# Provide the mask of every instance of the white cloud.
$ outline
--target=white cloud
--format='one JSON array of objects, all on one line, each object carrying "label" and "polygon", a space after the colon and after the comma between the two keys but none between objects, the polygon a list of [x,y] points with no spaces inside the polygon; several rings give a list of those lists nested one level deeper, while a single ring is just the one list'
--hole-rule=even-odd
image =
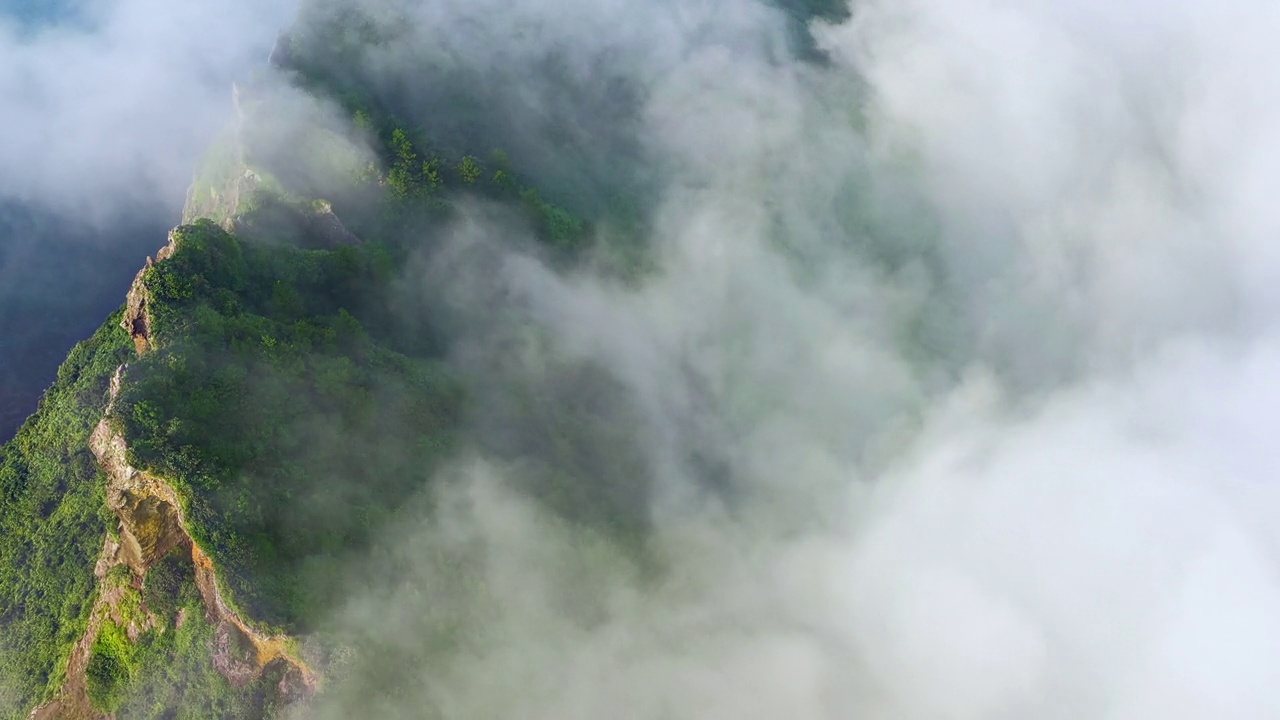
[{"label": "white cloud", "polygon": [[74,19],[22,30],[0,18],[0,96],[5,100],[0,122],[0,195],[97,220],[161,201],[174,216],[201,150],[231,116],[231,81],[244,79],[252,69],[262,69],[275,37],[293,12],[293,1],[168,3],[155,0],[113,0],[86,5]]}]

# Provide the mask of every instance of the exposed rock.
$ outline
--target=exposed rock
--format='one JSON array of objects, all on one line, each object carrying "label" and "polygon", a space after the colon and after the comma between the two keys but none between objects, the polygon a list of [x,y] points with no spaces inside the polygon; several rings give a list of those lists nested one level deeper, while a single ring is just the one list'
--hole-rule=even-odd
[{"label": "exposed rock", "polygon": [[[314,694],[313,680],[309,678],[295,665],[288,665],[285,670],[277,686],[279,696],[289,702],[304,700]],[[277,659],[276,663],[282,662]]]},{"label": "exposed rock", "polygon": [[127,449],[123,437],[112,429],[105,417],[95,428],[90,437],[89,447],[108,474],[107,503],[120,520],[120,544],[117,556],[139,577],[144,576],[147,570],[176,547],[191,542],[185,530],[179,502],[176,494],[168,484],[130,466],[126,458]]},{"label": "exposed rock", "polygon": [[331,204],[326,201],[319,201],[315,211],[309,216],[307,225],[310,232],[319,242],[322,247],[334,247],[346,245],[357,245],[361,242],[359,238],[349,230],[337,215],[333,212]]},{"label": "exposed rock", "polygon": [[176,250],[176,236],[175,232],[171,230],[168,235],[168,241],[166,245],[158,250],[156,256],[156,262],[162,262],[172,257]]},{"label": "exposed rock", "polygon": [[150,348],[150,323],[147,307],[149,297],[143,279],[144,268],[135,278],[126,298],[126,307],[124,316],[120,325],[127,331],[134,342],[137,353],[143,356]]},{"label": "exposed rock", "polygon": [[[192,558],[195,570],[195,580],[204,602],[207,618],[212,622],[218,622],[220,629],[230,633],[232,628],[245,649],[244,662],[249,671],[250,680],[256,680],[268,667],[278,663],[285,663],[287,672],[296,673],[299,679],[293,694],[282,697],[287,702],[310,697],[318,689],[319,679],[306,663],[294,655],[288,636],[268,636],[252,628],[237,614],[230,609],[222,596],[213,562],[198,546],[192,543]],[[226,665],[230,673],[222,672],[234,685],[246,671],[237,664]]]},{"label": "exposed rock", "polygon": [[100,581],[104,579],[109,569],[114,566],[120,564],[119,553],[121,546],[109,533],[104,539],[104,545],[99,557],[95,564],[94,573],[95,577]]},{"label": "exposed rock", "polygon": [[[220,632],[229,632],[232,627],[249,649],[244,664],[224,663],[218,669],[233,683],[247,682],[243,678],[256,679],[271,663],[282,662],[300,678],[298,694],[284,699],[292,700],[311,695],[319,685],[314,671],[291,653],[289,637],[269,636],[254,629],[229,607],[222,596],[213,560],[192,540],[187,530],[181,502],[172,487],[164,480],[131,467],[127,461],[127,445],[122,435],[113,429],[108,417],[103,417],[91,435],[89,446],[108,475],[107,503],[120,520],[120,558],[140,578],[175,547],[189,548],[194,569],[195,581],[202,598],[207,620],[218,625]],[[109,410],[113,409],[115,397],[122,382],[123,365],[113,379]]]},{"label": "exposed rock", "polygon": [[234,686],[243,687],[257,678],[262,669],[257,662],[256,649],[252,641],[233,624],[223,620],[215,628],[212,655],[213,666]]},{"label": "exposed rock", "polygon": [[[259,678],[269,668],[284,670],[278,689],[284,703],[304,701],[318,690],[319,678],[304,661],[294,655],[288,636],[270,636],[256,630],[229,608],[221,593],[213,560],[189,537],[181,501],[171,485],[161,478],[135,469],[127,461],[127,443],[110,421],[128,365],[119,366],[110,381],[108,403],[103,417],[90,435],[89,447],[108,476],[107,503],[119,520],[119,541],[108,534],[94,569],[100,593],[90,613],[89,624],[68,659],[65,683],[55,698],[31,711],[30,720],[100,720],[111,717],[95,710],[88,697],[85,673],[93,645],[106,618],[124,628],[129,639],[136,642],[143,632],[160,626],[159,618],[144,610],[140,617],[126,616],[118,607],[126,588],[119,585],[112,587],[108,577],[111,568],[123,564],[131,570],[134,589],[141,590],[148,570],[176,548],[188,548],[194,568],[195,580],[204,605],[206,618],[216,625],[212,659],[216,669],[234,685],[242,686]],[[143,269],[130,289],[123,327],[132,335],[139,355],[151,348],[150,320],[147,314],[148,293],[142,280]],[[157,253],[157,262],[170,258],[176,249],[176,237],[171,231],[168,244]],[[187,620],[183,610],[176,620],[178,628]],[[148,258],[148,268],[155,262]]]},{"label": "exposed rock", "polygon": [[176,249],[176,238],[175,231],[170,231],[167,244],[158,251],[154,260],[150,257],[146,258],[145,266],[137,273],[126,296],[125,313],[120,325],[131,335],[137,352],[141,356],[151,349],[151,322],[148,310],[150,299],[150,294],[144,282],[144,274],[157,262],[162,262],[172,256]]}]

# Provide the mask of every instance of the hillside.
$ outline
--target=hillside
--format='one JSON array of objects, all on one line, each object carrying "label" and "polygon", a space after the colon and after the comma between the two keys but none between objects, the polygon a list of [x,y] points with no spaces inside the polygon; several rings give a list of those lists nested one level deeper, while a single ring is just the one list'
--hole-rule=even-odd
[{"label": "hillside", "polygon": [[[517,76],[457,66],[441,57],[403,60],[415,78],[361,75],[355,58],[372,53],[404,31],[377,3],[310,2],[277,45],[270,70],[233,88],[235,120],[212,144],[189,189],[182,222],[138,273],[121,308],[69,355],[37,410],[0,454],[0,715],[45,718],[253,718],[283,716],[343,680],[353,657],[385,651],[385,644],[325,624],[348,599],[348,586],[372,557],[396,566],[387,535],[405,516],[433,518],[437,477],[450,463],[478,452],[522,468],[520,491],[591,540],[597,562],[643,571],[647,496],[664,460],[643,453],[641,404],[600,362],[566,350],[504,290],[448,276],[485,277],[517,252],[567,276],[584,271],[626,287],[654,269],[646,244],[661,163],[633,138],[638,86],[623,73],[605,84],[585,84],[549,59],[537,82],[566,104],[531,128],[514,104]],[[697,450],[700,429],[687,428],[683,451],[713,492],[727,472],[725,461]],[[465,608],[433,625],[431,643],[443,651],[464,643]],[[474,587],[470,571],[457,558],[442,561],[463,587]],[[393,675],[358,682],[396,696],[398,679]],[[788,7],[798,23],[831,6]],[[466,240],[480,225],[490,230],[480,240]]]},{"label": "hillside", "polygon": [[398,312],[404,290],[399,273],[466,204],[481,201],[505,207],[562,262],[572,262],[590,235],[586,221],[543,200],[500,153],[443,155],[424,149],[422,135],[372,107],[348,108],[351,118],[290,117],[291,146],[283,146],[273,121],[297,91],[263,85],[236,90],[237,122],[211,150],[190,191],[183,224],[137,275],[124,307],[71,353],[39,408],[2,452],[0,520],[0,714],[52,718],[266,717],[315,693],[336,648],[318,624],[342,591],[332,575],[361,553],[403,504],[419,499],[439,464],[453,452],[466,400],[463,380],[445,359],[447,348],[419,314]]}]

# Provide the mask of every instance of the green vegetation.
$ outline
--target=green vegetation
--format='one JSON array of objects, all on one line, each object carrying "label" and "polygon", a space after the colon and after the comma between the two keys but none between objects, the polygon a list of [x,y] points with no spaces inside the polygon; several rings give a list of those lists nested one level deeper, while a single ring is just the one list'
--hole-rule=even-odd
[{"label": "green vegetation", "polygon": [[206,720],[210,718],[264,718],[274,716],[277,708],[276,687],[280,680],[280,671],[270,668],[256,681],[243,688],[234,688],[214,668],[210,654],[214,629],[205,620],[196,603],[189,607],[181,627],[170,626],[163,631],[153,630],[143,634],[137,645],[137,678],[120,707],[117,717],[130,720]]},{"label": "green vegetation", "polygon": [[557,250],[572,252],[583,249],[590,236],[584,222],[567,211],[543,201],[536,189],[526,189],[520,195],[537,235]]},{"label": "green vegetation", "polygon": [[[535,236],[562,257],[569,258],[590,247],[593,236],[591,224],[565,208],[546,201],[537,189],[517,181],[505,153],[499,150],[490,153],[488,163],[473,155],[464,155],[453,161],[428,147],[424,141],[414,139],[414,134],[394,120],[386,119],[379,123],[378,139],[385,146],[384,161],[388,169],[384,178],[367,172],[362,176],[367,182],[385,184],[388,200],[373,221],[360,222],[360,211],[350,213],[369,236],[393,239],[425,224],[436,224],[447,218],[454,198],[461,192],[512,205],[520,210]],[[353,116],[355,125],[367,126],[376,122],[368,110],[356,109]]]},{"label": "green vegetation", "polygon": [[18,713],[51,696],[64,680],[66,658],[85,629],[95,595],[92,569],[107,529],[108,517],[99,470],[87,444],[89,434],[104,413],[110,376],[132,353],[132,346],[120,328],[118,312],[90,339],[76,346],[60,369],[57,381],[47,392],[37,413],[24,424],[14,440],[0,449],[0,591],[0,692],[0,714]]},{"label": "green vegetation", "polygon": [[[332,575],[345,553],[358,552],[398,505],[419,492],[450,447],[462,399],[460,389],[434,355],[433,343],[401,332],[390,309],[394,279],[392,251],[375,245],[318,250],[244,243],[206,220],[177,231],[178,254],[144,273],[157,349],[137,359],[117,313],[90,339],[73,350],[38,412],[0,453],[0,529],[6,542],[0,544],[0,670],[0,716],[19,715],[51,697],[64,681],[66,657],[85,630],[95,596],[92,566],[111,520],[103,494],[104,481],[87,446],[88,435],[104,411],[110,375],[121,363],[131,363],[116,413],[131,444],[131,462],[170,478],[184,499],[192,534],[216,559],[233,599],[249,615],[295,631],[314,621],[341,586]],[[175,717],[164,712],[181,707],[181,717],[262,717],[275,696],[270,677],[246,689],[234,690],[209,664],[210,627],[206,626],[187,560],[173,555],[149,573],[142,596],[125,587],[116,612],[129,620],[154,613],[163,628],[145,632],[135,646],[115,623],[107,621],[92,649],[87,680],[94,705],[125,717]],[[127,571],[117,566],[106,577],[106,587],[124,587]],[[173,627],[185,608],[183,628]]]},{"label": "green vegetation", "polygon": [[[397,311],[407,259],[424,249],[469,198],[509,207],[557,261],[572,263],[587,252],[639,268],[643,254],[630,245],[596,246],[601,226],[625,240],[640,235],[644,206],[624,182],[600,182],[601,173],[574,174],[583,152],[559,143],[553,171],[512,162],[499,133],[441,133],[439,123],[335,70],[370,44],[391,40],[396,28],[337,15],[285,45],[304,87],[337,100],[374,152],[350,141],[344,128],[273,121],[269,99],[242,92],[243,126],[216,139],[192,185],[185,217],[231,220],[235,235],[206,219],[177,230],[178,253],[144,272],[154,350],[138,359],[117,314],[71,353],[37,412],[0,452],[0,716],[22,716],[63,686],[67,657],[86,629],[95,598],[94,560],[115,521],[105,504],[103,476],[87,446],[88,435],[104,413],[110,376],[123,363],[130,364],[113,420],[129,441],[129,462],[169,480],[181,497],[192,537],[215,559],[230,602],[248,617],[289,633],[310,632],[343,590],[346,559],[364,553],[401,506],[418,497],[455,446],[467,398],[428,316]],[[188,563],[176,553],[151,570],[141,592],[128,587],[127,570],[113,568],[103,586],[120,590],[115,622],[105,620],[91,651],[86,678],[92,703],[121,717],[260,717],[271,714],[276,676],[236,690],[216,672],[208,654],[214,629],[206,622]],[[523,459],[538,455],[531,492],[571,519],[586,515],[625,525],[644,460],[631,451],[628,416],[606,417],[595,403],[567,409],[497,455]],[[538,379],[516,381],[505,418],[514,425],[534,422],[570,390]],[[460,109],[444,126],[499,128],[466,113],[501,114],[480,101],[440,105]],[[597,394],[619,392],[586,369],[563,373]],[[148,626],[153,615],[159,624],[131,642],[125,629]],[[326,62],[308,62],[306,48],[324,50]],[[364,243],[335,243],[348,229]],[[591,159],[594,165],[621,174],[612,161]],[[452,88],[467,78],[451,76],[440,81]]]},{"label": "green vegetation", "polygon": [[257,681],[242,688],[233,688],[213,667],[210,651],[214,628],[205,620],[203,607],[195,585],[189,555],[177,550],[149,571],[141,598],[142,605],[159,620],[159,626],[143,633],[132,647],[133,674],[135,679],[120,704],[117,716],[123,719],[186,719],[271,717],[276,700],[274,688],[280,674],[269,670]]},{"label": "green vegetation", "polygon": [[[238,689],[229,684],[213,666],[211,651],[214,628],[206,621],[188,555],[177,549],[149,571],[142,593],[126,585],[117,585],[110,576],[106,584],[120,593],[111,616],[121,618],[123,625],[141,629],[136,641],[131,641],[124,627],[111,619],[104,620],[90,652],[86,670],[86,687],[90,700],[96,709],[128,719],[188,719],[272,717],[277,702],[275,686],[280,680],[280,670],[268,668],[258,680]],[[148,614],[157,621],[153,626],[147,622]]]},{"label": "green vegetation", "polygon": [[[403,127],[369,111],[355,118],[384,144],[386,172],[367,168],[354,184],[379,189],[372,204],[341,197],[366,243],[308,250],[308,237],[271,235],[281,224],[249,223],[258,242],[248,242],[203,219],[178,230],[176,256],[145,271],[155,350],[137,359],[117,314],[72,352],[38,411],[0,455],[0,715],[21,715],[62,687],[67,657],[86,626],[95,595],[92,565],[113,520],[104,504],[104,479],[87,447],[88,434],[103,414],[110,375],[124,362],[130,366],[114,419],[130,443],[130,462],[167,478],[181,495],[193,537],[213,555],[233,604],[255,619],[288,632],[309,631],[341,590],[343,558],[360,553],[401,504],[418,495],[452,447],[463,404],[463,390],[440,359],[442,346],[422,318],[395,312],[398,270],[416,249],[407,229],[440,227],[462,192],[509,205],[524,214],[537,237],[566,259],[589,246],[590,224],[520,183],[505,154],[443,156]],[[152,612],[169,631],[149,630],[133,645],[119,626],[107,621],[92,649],[88,680],[95,705],[124,717],[157,717],[179,705],[193,717],[260,716],[273,694],[264,690],[233,691],[208,663],[208,628],[189,579],[169,561],[152,571],[142,596],[126,588],[117,609],[132,619]],[[252,220],[283,208],[295,218],[329,212],[329,203],[291,194],[264,168],[253,191],[238,201],[238,212]],[[226,137],[213,151],[207,178],[196,183],[193,212],[227,212],[223,180],[238,177]],[[185,606],[187,621],[175,632],[172,624]],[[108,577],[107,586],[123,587],[125,578]]]},{"label": "green vegetation", "polygon": [[94,706],[104,712],[115,712],[121,704],[136,671],[134,660],[134,647],[122,629],[109,619],[104,621],[92,647],[86,670],[87,691]]},{"label": "green vegetation", "polygon": [[141,597],[142,602],[148,611],[158,618],[162,625],[173,626],[183,608],[199,608],[201,602],[195,584],[194,570],[188,553],[184,547],[173,551],[148,571]]},{"label": "green vegetation", "polygon": [[[404,41],[415,36],[411,18],[381,2],[321,2],[304,3],[299,20],[281,43],[276,63],[293,72],[302,87],[318,97],[332,99],[347,112],[351,126],[372,143],[382,167],[362,169],[356,176],[384,190],[387,202],[374,210],[346,198],[330,197],[339,213],[362,237],[388,240],[439,222],[453,200],[465,194],[505,203],[523,212],[535,235],[562,256],[572,256],[592,246],[597,224],[607,222],[625,242],[640,242],[643,213],[638,210],[637,164],[617,162],[640,151],[621,138],[593,149],[571,143],[572,122],[540,118],[536,131],[521,121],[502,88],[518,89],[510,77],[475,77],[432,51]],[[369,77],[366,56],[374,48],[403,54],[413,92],[386,92],[386,76]],[[552,84],[541,91],[553,93],[566,112],[575,107],[575,94],[594,91],[577,87],[565,68],[547,66],[527,70]],[[582,102],[612,102],[629,94],[622,85],[610,88],[609,97],[582,97]],[[631,116],[625,107],[617,107],[618,123],[602,122],[602,127],[620,130]],[[530,147],[530,134],[546,135],[546,142]],[[394,78],[397,69],[380,68]],[[559,111],[559,105],[538,108]]]},{"label": "green vegetation", "polygon": [[193,537],[213,553],[237,602],[255,617],[296,631],[316,616],[333,581],[326,571],[343,553],[358,550],[391,511],[422,488],[449,446],[461,400],[459,389],[427,347],[400,339],[388,312],[391,275],[385,252],[375,247],[311,250],[243,243],[208,221],[178,230],[178,253],[145,273],[158,349],[133,364],[118,406],[134,464],[169,478],[184,498]]}]

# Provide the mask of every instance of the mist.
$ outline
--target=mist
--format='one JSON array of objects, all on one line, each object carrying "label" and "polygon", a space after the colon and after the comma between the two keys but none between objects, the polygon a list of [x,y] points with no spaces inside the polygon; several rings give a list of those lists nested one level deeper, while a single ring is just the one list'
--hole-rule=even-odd
[{"label": "mist", "polygon": [[7,17],[0,19],[0,84],[6,102],[0,160],[0,195],[94,218],[113,219],[111,212],[163,203],[171,213],[180,204],[197,158],[214,134],[231,116],[231,81],[249,76],[251,68],[263,68],[276,36],[295,10],[291,2],[189,3],[178,6],[146,0],[117,0],[105,3],[75,4],[57,20],[23,28]]},{"label": "mist", "polygon": [[71,346],[89,335],[122,300],[128,284],[146,256],[164,244],[165,233],[178,222],[197,161],[213,137],[232,117],[231,82],[271,74],[265,62],[277,35],[295,10],[293,2],[165,3],[152,0],[112,0],[108,2],[20,3],[0,11],[0,278],[0,323],[5,339],[0,360],[0,438],[8,439],[22,419],[35,410],[39,394],[52,382],[58,364]]},{"label": "mist", "polygon": [[[814,19],[808,31],[820,60],[785,50],[791,14],[750,2],[556,4],[510,0],[478,13],[445,1],[364,69],[375,75],[440,37],[451,61],[484,73],[500,58],[561,55],[590,88],[593,71],[624,75],[633,91],[625,125],[594,132],[597,105],[556,105],[606,153],[624,146],[654,184],[648,247],[658,269],[633,283],[553,268],[518,224],[477,206],[446,232],[447,242],[405,271],[405,308],[431,308],[454,333],[454,362],[475,369],[471,442],[417,510],[408,508],[377,549],[346,572],[346,598],[326,625],[348,648],[327,664],[331,684],[304,714],[317,717],[570,718],[1151,718],[1271,717],[1280,712],[1280,577],[1276,570],[1276,414],[1276,212],[1267,201],[1277,175],[1279,89],[1266,76],[1280,14],[1247,2],[856,2],[847,18]],[[588,394],[605,423],[583,422],[559,389]],[[545,108],[535,77],[514,118]],[[569,508],[546,502],[549,486],[570,498]]]}]

